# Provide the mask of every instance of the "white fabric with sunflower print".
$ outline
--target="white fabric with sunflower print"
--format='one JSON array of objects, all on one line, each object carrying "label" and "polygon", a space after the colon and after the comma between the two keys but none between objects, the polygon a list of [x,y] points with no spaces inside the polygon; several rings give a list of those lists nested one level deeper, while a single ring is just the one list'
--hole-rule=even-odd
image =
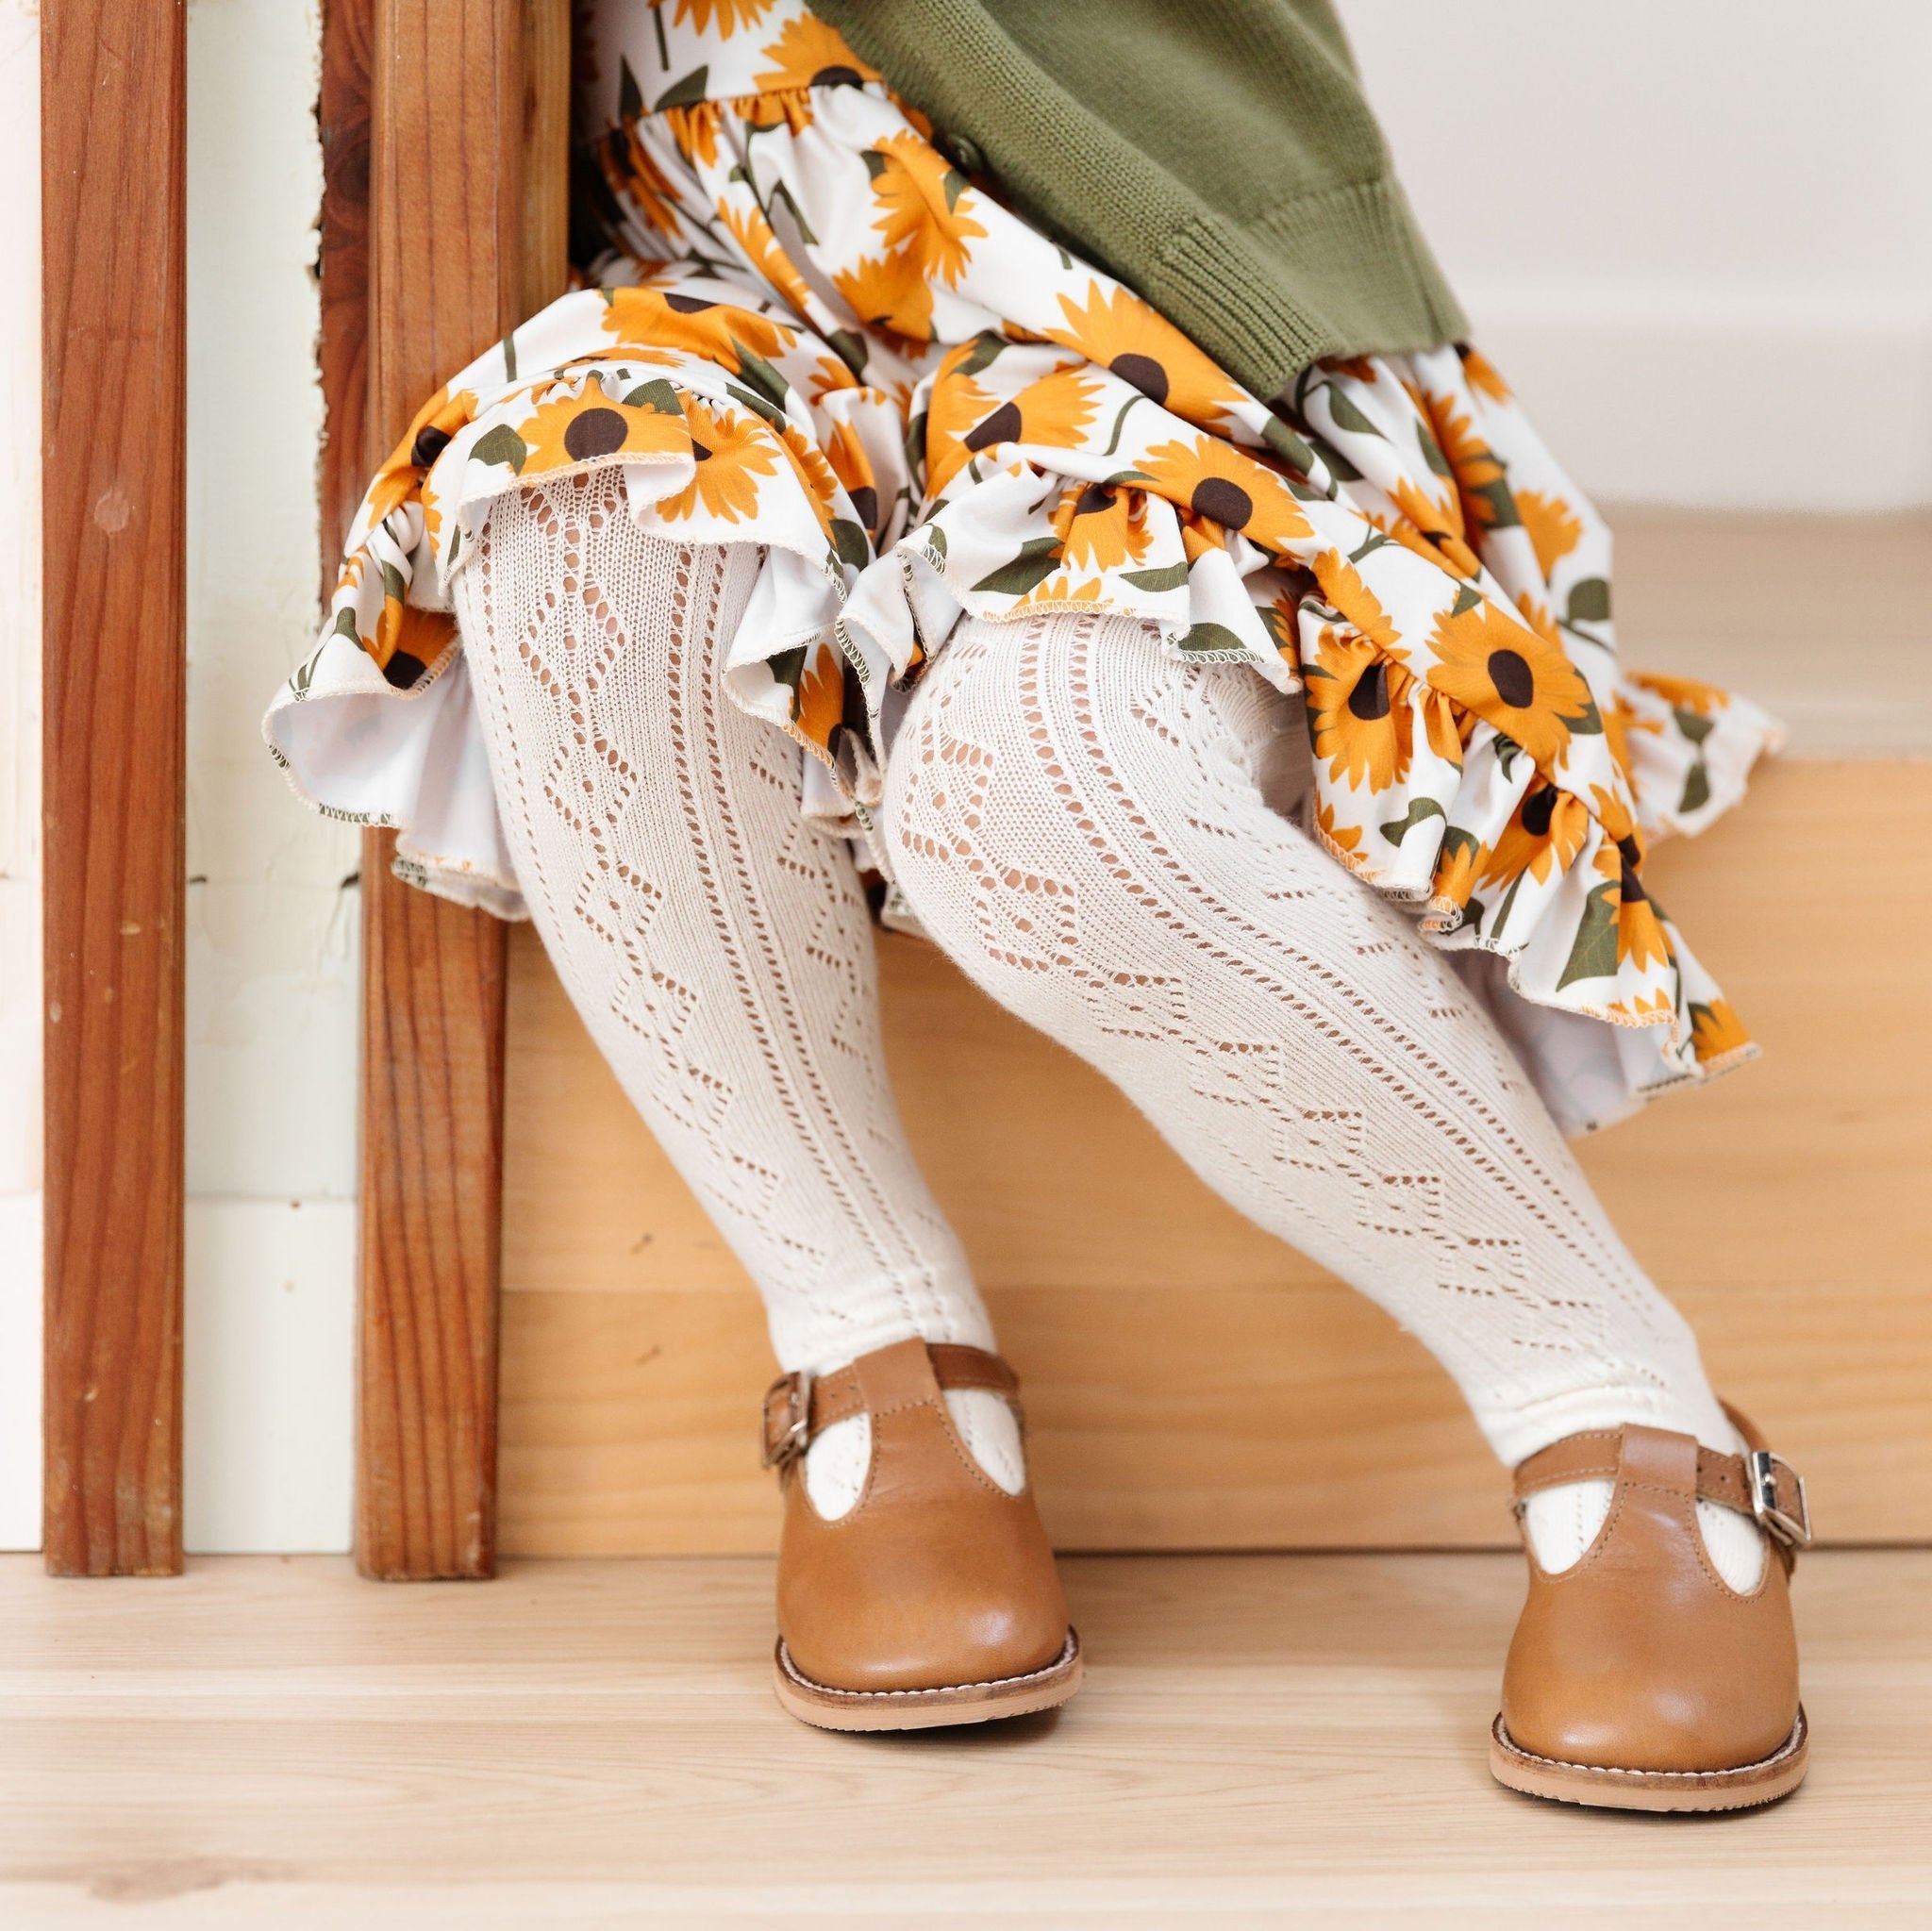
[{"label": "white fabric with sunflower print", "polygon": [[669,541],[758,544],[764,567],[726,663],[735,700],[807,746],[805,811],[863,839],[906,691],[963,614],[1007,621],[1049,608],[1137,617],[1177,660],[1239,662],[1305,699],[1316,767],[1311,828],[1341,864],[1415,912],[1431,943],[1496,954],[1520,998],[1621,1029],[1604,1040],[1626,1103],[1732,1065],[1754,1050],[1727,1005],[1641,883],[1646,845],[1670,830],[1696,831],[1733,803],[1777,727],[1757,708],[1707,686],[1622,671],[1610,628],[1609,535],[1478,353],[1465,347],[1317,364],[1272,407],[1249,395],[1143,302],[1030,228],[954,167],[923,122],[797,0],[676,0],[601,8],[583,40],[581,106],[601,174],[598,212],[617,246],[590,286],[555,302],[432,397],[368,492],[321,644],[271,707],[264,729],[303,796],[345,817],[400,826],[398,871],[427,887],[514,917],[520,910],[451,618],[449,590],[494,498],[541,476],[621,465],[632,517]]}]

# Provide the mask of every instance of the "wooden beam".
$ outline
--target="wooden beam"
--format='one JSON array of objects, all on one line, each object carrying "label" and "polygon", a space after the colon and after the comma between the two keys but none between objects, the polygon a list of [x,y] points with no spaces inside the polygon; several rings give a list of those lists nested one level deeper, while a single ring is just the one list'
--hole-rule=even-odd
[{"label": "wooden beam", "polygon": [[[363,841],[364,945],[358,1556],[364,1573],[393,1579],[487,1576],[494,1566],[497,1307],[506,955],[502,924],[402,886],[391,875],[392,836],[377,832]],[[564,286],[568,62],[568,0],[372,0],[373,80],[369,189],[369,455],[388,449],[435,386]]]},{"label": "wooden beam", "polygon": [[43,1528],[46,1567],[58,1574],[167,1574],[180,1570],[185,681],[184,478],[185,0],[45,0],[42,11],[43,278],[45,1441]]}]

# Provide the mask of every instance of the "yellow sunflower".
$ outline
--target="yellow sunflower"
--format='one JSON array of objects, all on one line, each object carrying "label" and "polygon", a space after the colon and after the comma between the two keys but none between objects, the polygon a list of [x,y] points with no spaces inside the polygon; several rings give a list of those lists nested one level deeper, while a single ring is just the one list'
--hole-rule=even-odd
[{"label": "yellow sunflower", "polygon": [[[729,40],[740,26],[753,27],[771,8],[774,0],[675,0],[675,25],[682,25],[688,19],[699,34],[708,31],[715,14],[721,38]],[[651,0],[654,7],[662,5],[664,0]]]},{"label": "yellow sunflower", "polygon": [[830,536],[838,482],[833,470],[818,444],[803,430],[788,422],[777,432],[779,442],[799,479],[806,490],[822,530]]},{"label": "yellow sunflower", "polygon": [[608,141],[598,147],[601,167],[613,191],[634,203],[650,227],[659,234],[674,238],[682,231],[675,191],[668,176],[641,141],[634,127],[625,126],[620,148]]},{"label": "yellow sunflower", "polygon": [[1648,671],[1629,673],[1631,682],[1658,695],[1674,708],[1686,710],[1701,717],[1714,716],[1728,706],[1729,696],[1723,689],[1697,680]]},{"label": "yellow sunflower", "polygon": [[1512,392],[1488,358],[1473,347],[1463,346],[1457,349],[1464,375],[1474,391],[1499,404],[1507,404],[1512,400]]},{"label": "yellow sunflower", "polygon": [[1061,543],[1063,567],[1105,570],[1142,562],[1153,540],[1147,518],[1145,491],[1091,483],[1065,491],[1052,515],[1053,527]]},{"label": "yellow sunflower", "polygon": [[1315,654],[1302,662],[1307,723],[1315,757],[1329,760],[1329,779],[1380,791],[1406,779],[1411,759],[1413,714],[1406,699],[1411,680],[1407,673],[1360,638],[1324,625]]},{"label": "yellow sunflower", "polygon": [[801,672],[793,701],[793,721],[798,731],[812,743],[829,752],[833,734],[843,719],[845,699],[845,665],[834,647],[822,641],[810,647],[809,658]]},{"label": "yellow sunflower", "polygon": [[1547,583],[1557,561],[1574,550],[1583,535],[1583,524],[1561,496],[1525,489],[1513,493],[1517,510],[1532,542],[1541,575]]},{"label": "yellow sunflower", "polygon": [[721,202],[717,211],[722,224],[737,241],[751,265],[775,289],[797,314],[805,314],[809,302],[809,290],[794,263],[782,247],[762,210],[755,202],[741,207]]},{"label": "yellow sunflower", "polygon": [[878,330],[897,352],[913,357],[932,337],[932,288],[912,254],[888,254],[880,258],[866,257],[832,275],[836,289],[863,325]]},{"label": "yellow sunflower", "polygon": [[1553,785],[1534,781],[1498,840],[1481,878],[1484,885],[1511,882],[1525,872],[1539,883],[1568,868],[1581,852],[1592,820],[1581,800]]},{"label": "yellow sunflower", "polygon": [[[789,89],[878,79],[878,71],[858,58],[833,27],[807,12],[790,22],[776,41],[761,48],[762,57],[775,65],[755,76],[755,85],[761,90]],[[761,12],[768,8],[771,0],[762,0]]]},{"label": "yellow sunflower", "polygon": [[1335,549],[1321,552],[1311,566],[1325,601],[1369,641],[1385,650],[1395,651],[1401,637],[1377,598],[1369,591],[1355,567]]},{"label": "yellow sunflower", "polygon": [[756,418],[714,411],[695,398],[686,398],[684,408],[696,471],[687,489],[658,502],[658,510],[670,522],[689,518],[700,508],[731,524],[756,513],[758,491],[758,477],[778,474],[778,460],[769,434]]},{"label": "yellow sunflower", "polygon": [[1067,448],[1077,447],[1097,411],[1098,385],[1087,377],[1084,364],[1058,370],[1033,382],[971,427],[962,438],[964,449],[975,453],[1001,443],[1018,441]]},{"label": "yellow sunflower", "polygon": [[824,446],[824,456],[838,480],[844,489],[859,519],[868,530],[875,532],[881,522],[876,475],[865,445],[848,422],[836,423]]},{"label": "yellow sunflower", "polygon": [[869,153],[885,162],[871,184],[874,199],[883,211],[873,225],[884,238],[887,250],[908,257],[924,277],[938,275],[954,288],[968,260],[970,240],[986,238],[989,230],[967,210],[973,192],[943,155],[908,131],[877,141]]},{"label": "yellow sunflower", "polygon": [[1357,849],[1361,842],[1362,833],[1358,827],[1339,824],[1334,807],[1330,804],[1318,802],[1316,819],[1319,840],[1326,850],[1352,870],[1361,870],[1366,862],[1366,857]]},{"label": "yellow sunflower", "polygon": [[1472,833],[1453,830],[1446,833],[1436,863],[1432,882],[1431,910],[1439,913],[1445,905],[1464,909],[1484,871],[1489,850]]},{"label": "yellow sunflower", "polygon": [[1264,548],[1280,555],[1291,543],[1311,534],[1310,524],[1299,511],[1281,476],[1235,447],[1211,436],[1196,436],[1188,441],[1173,441],[1151,449],[1141,465],[1156,491],[1188,513],[1246,536]]},{"label": "yellow sunflower", "polygon": [[938,495],[972,457],[964,440],[993,411],[995,398],[961,367],[978,351],[977,339],[958,344],[944,355],[936,372],[926,411],[924,431],[927,495]]},{"label": "yellow sunflower", "polygon": [[1425,673],[1427,682],[1508,736],[1545,772],[1553,768],[1567,748],[1574,727],[1595,717],[1586,680],[1563,654],[1486,598],[1459,611],[1440,614],[1428,642],[1439,659]]},{"label": "yellow sunflower", "polygon": [[685,159],[697,165],[709,166],[716,162],[721,126],[720,104],[709,100],[686,106],[668,108],[658,113]]},{"label": "yellow sunflower", "polygon": [[1062,294],[1058,303],[1067,319],[1067,329],[1053,332],[1053,339],[1064,342],[1191,423],[1205,424],[1225,414],[1242,393],[1214,362],[1162,316],[1129,291],[1117,288],[1108,294],[1098,280],[1090,282],[1084,306]]},{"label": "yellow sunflower", "polygon": [[622,403],[594,378],[585,383],[580,394],[554,393],[515,427],[526,452],[519,471],[525,479],[604,458],[680,452],[687,439],[681,416]]},{"label": "yellow sunflower", "polygon": [[1720,1059],[1752,1044],[1750,1036],[1728,1003],[1719,997],[1707,1003],[1691,1002],[1693,1051],[1700,1063]]},{"label": "yellow sunflower", "polygon": [[1471,580],[1480,573],[1480,561],[1464,540],[1460,500],[1448,507],[1408,477],[1396,481],[1391,493],[1399,513],[1434,552],[1431,559],[1444,566],[1460,580]]},{"label": "yellow sunflower", "polygon": [[1454,401],[1432,393],[1425,395],[1429,423],[1461,496],[1465,537],[1491,527],[1499,513],[1494,492],[1506,480],[1506,467],[1476,431],[1470,416],[1457,411]]},{"label": "yellow sunflower", "polygon": [[1631,837],[1614,842],[1606,838],[1595,856],[1594,870],[1614,884],[1611,899],[1617,919],[1619,966],[1629,962],[1641,970],[1651,964],[1672,965],[1675,958],[1658,911],[1641,880],[1642,855],[1638,839]]},{"label": "yellow sunflower", "polygon": [[606,291],[602,328],[621,343],[683,350],[722,365],[730,373],[742,374],[744,351],[767,360],[791,349],[798,339],[794,328],[752,309],[654,287],[627,286]]}]

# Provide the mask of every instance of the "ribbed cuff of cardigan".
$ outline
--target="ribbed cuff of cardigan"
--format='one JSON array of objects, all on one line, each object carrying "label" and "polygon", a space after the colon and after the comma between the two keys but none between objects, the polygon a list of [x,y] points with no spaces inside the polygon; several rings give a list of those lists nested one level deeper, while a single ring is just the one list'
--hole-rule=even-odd
[{"label": "ribbed cuff of cardigan", "polygon": [[[1389,177],[1311,193],[1249,218],[1244,231],[1208,216],[1178,228],[1160,251],[1159,266],[1141,291],[1158,308],[1192,317],[1198,343],[1264,399],[1279,394],[1307,364],[1324,356],[1402,352],[1437,347],[1468,334],[1468,321],[1418,232],[1398,182]],[[1288,288],[1323,290],[1320,308],[1289,298]]]}]

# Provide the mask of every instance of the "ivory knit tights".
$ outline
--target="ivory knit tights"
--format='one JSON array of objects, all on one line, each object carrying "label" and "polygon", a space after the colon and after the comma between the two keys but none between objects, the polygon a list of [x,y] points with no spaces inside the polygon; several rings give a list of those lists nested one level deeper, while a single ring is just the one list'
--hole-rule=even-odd
[{"label": "ivory knit tights", "polygon": [[[639,532],[624,507],[621,474],[614,469],[497,498],[473,558],[454,581],[458,621],[517,879],[563,986],[635,1107],[758,1287],[781,1365],[822,1372],[909,1335],[992,1347],[991,1329],[963,1254],[908,1148],[883,1064],[870,917],[848,849],[800,820],[800,748],[738,709],[721,686],[722,658],[759,569],[755,546],[676,548]],[[969,1447],[993,1478],[1017,1490],[1024,1469],[1011,1415],[997,1396],[974,1390],[948,1396]],[[862,1417],[823,1435],[808,1468],[812,1494],[828,1514],[856,1498],[870,1442]]]},{"label": "ivory knit tights", "polygon": [[[1260,776],[1293,713],[1250,672],[1172,664],[1136,624],[1047,617],[1011,625],[964,624],[917,691],[893,759],[883,824],[903,890],[933,938],[994,997],[1116,1078],[1210,1186],[1391,1310],[1442,1359],[1506,1462],[1583,1427],[1645,1420],[1734,1447],[1686,1327],[1619,1242],[1511,1056],[1447,965],[1263,800]],[[850,857],[798,817],[800,751],[724,694],[721,660],[756,578],[756,549],[674,548],[635,529],[615,471],[501,497],[456,588],[458,617],[517,878],[563,984],[631,1099],[759,1287],[781,1364],[822,1371],[904,1336],[994,1344],[967,1262],[907,1148],[883,1067],[870,925]],[[1608,1491],[1588,1483],[1538,1497],[1528,1526],[1545,1565],[1562,1567],[1592,1537]],[[870,1447],[863,1417],[822,1435],[807,1465],[813,1502],[834,1515],[856,1500]],[[974,1457],[1007,1488],[1024,1479],[1017,1434],[996,1396],[948,1398]],[[1701,1508],[1715,1560],[1742,1582],[1761,1560],[1756,1531],[1727,1511]]]},{"label": "ivory knit tights", "polygon": [[[1175,664],[1139,623],[1058,615],[961,624],[916,691],[891,761],[884,829],[900,887],[927,932],[994,998],[1096,1066],[1133,1099],[1202,1178],[1242,1212],[1358,1288],[1420,1337],[1453,1376],[1506,1464],[1578,1430],[1638,1421],[1690,1433],[1724,1452],[1739,1444],[1705,1377],[1692,1334],[1617,1237],[1522,1069],[1449,963],[1421,941],[1410,919],[1354,879],[1269,801],[1305,743],[1294,705],[1241,666]],[[1591,1540],[1608,1503],[1608,1484],[1579,1484],[1535,1500],[1529,1526],[1546,1566],[1566,1566]],[[1700,1504],[1714,1559],[1749,1586],[1761,1561],[1761,1538],[1743,1517]]]}]

